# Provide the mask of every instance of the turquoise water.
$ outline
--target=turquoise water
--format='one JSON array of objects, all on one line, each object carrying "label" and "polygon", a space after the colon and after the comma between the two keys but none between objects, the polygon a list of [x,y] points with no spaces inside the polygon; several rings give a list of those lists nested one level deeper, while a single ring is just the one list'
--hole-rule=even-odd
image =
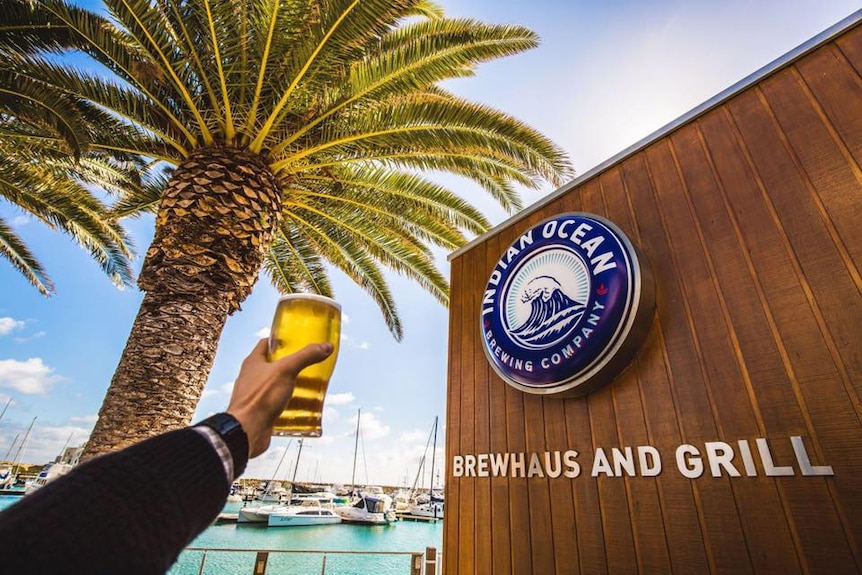
[{"label": "turquoise water", "polygon": [[[254,572],[255,552],[259,550],[388,552],[397,551],[422,552],[429,546],[442,550],[443,522],[432,523],[400,521],[389,526],[368,526],[347,524],[281,528],[242,524],[212,525],[188,546],[207,549],[203,573],[209,575],[246,575]],[[324,554],[319,553],[271,553],[267,563],[266,574],[360,575],[370,573],[377,575],[409,575],[410,555],[388,555],[325,554],[325,571],[323,571]],[[185,550],[169,573],[173,575],[195,575],[200,573],[202,551]],[[0,496],[0,510],[21,498]],[[242,504],[228,502],[225,512],[235,512]],[[211,551],[214,549],[243,549],[249,552]]]}]

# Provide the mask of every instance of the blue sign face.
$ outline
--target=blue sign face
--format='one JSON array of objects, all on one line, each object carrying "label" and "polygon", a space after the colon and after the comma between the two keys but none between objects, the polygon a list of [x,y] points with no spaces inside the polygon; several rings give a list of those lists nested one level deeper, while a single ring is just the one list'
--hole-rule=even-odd
[{"label": "blue sign face", "polygon": [[631,243],[615,225],[598,216],[571,212],[540,222],[518,238],[505,250],[491,274],[481,301],[481,325],[485,352],[492,366],[501,377],[516,388],[529,393],[578,395],[589,392],[621,370],[619,352],[630,352],[632,345],[625,345],[631,337],[644,335],[644,330],[632,330],[637,318],[652,313],[652,285],[649,273],[649,301],[643,301],[641,264]]}]

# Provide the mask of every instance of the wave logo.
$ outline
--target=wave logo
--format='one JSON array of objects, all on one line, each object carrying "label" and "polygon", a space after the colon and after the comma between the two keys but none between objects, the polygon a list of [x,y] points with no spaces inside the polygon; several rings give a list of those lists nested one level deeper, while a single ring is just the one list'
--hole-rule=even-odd
[{"label": "wave logo", "polygon": [[540,252],[524,262],[511,276],[512,280],[503,290],[506,328],[510,336],[524,347],[530,349],[546,349],[568,336],[583,317],[589,295],[590,281],[588,270],[582,259],[573,251],[563,248],[552,248]]},{"label": "wave logo", "polygon": [[599,216],[577,213],[561,215],[541,222],[518,237],[504,252],[492,272],[482,298],[481,323],[485,352],[493,368],[508,383],[527,393],[582,395],[610,380],[627,364],[648,329],[654,306],[652,276],[632,244],[616,226]]}]

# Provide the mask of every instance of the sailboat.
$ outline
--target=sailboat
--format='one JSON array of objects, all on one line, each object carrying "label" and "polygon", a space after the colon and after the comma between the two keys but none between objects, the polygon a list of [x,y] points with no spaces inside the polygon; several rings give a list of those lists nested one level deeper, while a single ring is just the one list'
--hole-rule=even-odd
[{"label": "sailboat", "polygon": [[[237,523],[267,523],[270,514],[283,510],[288,506],[280,503],[274,503],[266,505],[246,506],[238,510]],[[275,483],[275,479],[293,440],[291,440],[285,449],[273,475],[272,479],[268,482],[266,490],[261,494],[260,500],[265,503],[271,495],[271,487]],[[302,441],[300,438],[296,466],[297,468],[302,447]]]},{"label": "sailboat", "polygon": [[352,488],[355,495],[350,505],[336,507],[335,511],[345,523],[383,525],[395,522],[397,517],[392,506],[393,501],[391,497],[382,493],[374,493],[367,491],[356,492],[355,475],[360,430],[361,408],[358,413],[353,467]]},{"label": "sailboat", "polygon": [[[25,493],[26,488],[21,488],[16,485],[18,478],[18,470],[23,459],[23,455],[27,445],[28,440],[37,419],[38,418],[34,417],[24,437],[18,447],[11,465],[0,468],[0,488],[3,494],[10,495],[10,494],[21,495]],[[14,439],[4,460],[8,459],[9,454],[15,445]],[[5,407],[3,412],[5,415]],[[8,408],[8,402],[6,407]]]},{"label": "sailboat", "polygon": [[414,504],[410,507],[406,514],[415,517],[420,517],[434,519],[443,519],[444,507],[444,502],[442,497],[436,495],[433,490],[434,476],[434,472],[436,457],[436,446],[438,423],[439,416],[435,418],[432,430],[433,438],[431,473],[431,479],[427,499],[418,497],[414,500]]}]

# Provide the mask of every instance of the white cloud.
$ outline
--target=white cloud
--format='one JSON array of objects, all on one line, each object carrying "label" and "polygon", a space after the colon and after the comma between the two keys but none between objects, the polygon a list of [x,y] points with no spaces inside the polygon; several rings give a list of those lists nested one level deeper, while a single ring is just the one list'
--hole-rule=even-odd
[{"label": "white cloud", "polygon": [[15,226],[22,226],[27,224],[31,222],[31,218],[27,216],[20,215],[13,218],[12,223]]},{"label": "white cloud", "polygon": [[356,397],[352,393],[348,392],[344,392],[342,393],[327,394],[325,401],[328,406],[346,405],[352,403]]},{"label": "white cloud", "polygon": [[25,343],[29,341],[43,337],[46,335],[46,331],[40,331],[30,336],[24,337],[17,337],[13,339],[17,343]]},{"label": "white cloud", "polygon": [[389,435],[390,431],[390,426],[383,424],[373,412],[362,415],[360,427],[363,440],[368,441],[385,437]]},{"label": "white cloud", "polygon": [[341,318],[342,324],[346,325],[350,323],[350,318],[346,313],[342,312],[342,314]]},{"label": "white cloud", "polygon": [[423,431],[415,430],[413,431],[405,431],[400,433],[399,438],[399,443],[405,444],[421,442],[426,442],[428,437],[428,433]]},{"label": "white cloud", "polygon": [[10,360],[0,360],[0,387],[10,388],[25,394],[36,394],[45,395],[53,385],[64,378],[53,373],[54,369],[44,364],[41,358],[31,358],[25,361]]},{"label": "white cloud", "polygon": [[269,337],[271,331],[271,327],[265,327],[260,329],[254,334],[259,338],[265,338]]},{"label": "white cloud", "polygon": [[231,380],[230,382],[224,383],[218,386],[206,386],[201,395],[201,399],[208,398],[214,398],[228,396],[232,393],[235,382]]},{"label": "white cloud", "polygon": [[23,329],[25,325],[25,321],[17,320],[11,317],[0,317],[0,335],[6,335],[17,329]]},{"label": "white cloud", "polygon": [[348,347],[352,349],[358,349],[363,351],[371,349],[371,343],[366,341],[357,342],[348,334],[341,332],[340,337],[341,345],[344,347]]},{"label": "white cloud", "polygon": [[73,416],[69,418],[70,423],[89,424],[94,424],[98,419],[98,414],[90,414],[92,415],[77,416]]}]

